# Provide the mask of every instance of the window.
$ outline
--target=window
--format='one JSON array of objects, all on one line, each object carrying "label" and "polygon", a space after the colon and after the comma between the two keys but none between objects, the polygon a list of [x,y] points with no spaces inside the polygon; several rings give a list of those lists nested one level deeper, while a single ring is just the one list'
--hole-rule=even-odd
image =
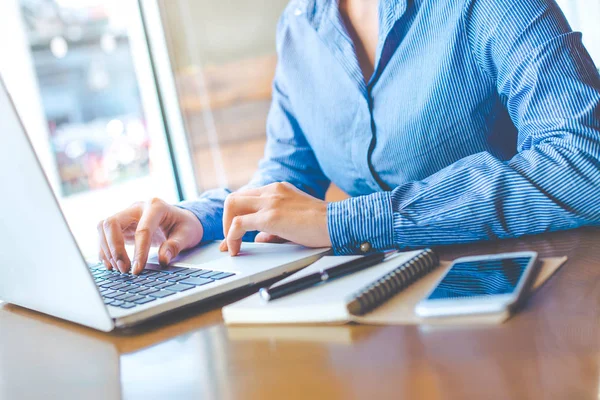
[{"label": "window", "polygon": [[582,38],[583,42],[595,63],[597,68],[600,70],[600,24],[597,23],[600,19],[600,2],[596,1],[580,0],[556,0],[563,11],[573,30],[582,32],[583,36]]},{"label": "window", "polygon": [[97,255],[96,222],[126,207],[135,201],[158,196],[174,202],[179,199],[172,161],[170,156],[139,10],[135,1],[99,0],[3,0],[0,5],[0,44],[6,53],[12,55],[0,61],[0,69],[67,219],[84,253],[89,257]]},{"label": "window", "polygon": [[258,2],[227,0],[217,2],[206,0],[159,0],[167,37],[180,105],[184,118],[192,153],[197,184],[203,190],[222,186],[236,189],[248,182],[256,169],[264,149],[266,119],[271,97],[271,86],[276,63],[275,44],[275,32],[278,19],[288,0],[270,0]]}]

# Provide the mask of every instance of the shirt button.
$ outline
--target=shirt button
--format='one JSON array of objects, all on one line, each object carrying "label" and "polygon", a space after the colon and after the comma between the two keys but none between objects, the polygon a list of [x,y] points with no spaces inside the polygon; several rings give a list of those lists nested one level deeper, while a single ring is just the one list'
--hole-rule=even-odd
[{"label": "shirt button", "polygon": [[360,246],[360,251],[363,253],[368,253],[372,248],[371,244],[368,242],[363,242]]}]

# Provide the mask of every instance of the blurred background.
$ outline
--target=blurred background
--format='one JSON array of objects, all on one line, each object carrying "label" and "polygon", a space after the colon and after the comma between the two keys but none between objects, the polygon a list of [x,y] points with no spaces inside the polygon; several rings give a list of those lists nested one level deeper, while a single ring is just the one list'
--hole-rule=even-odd
[{"label": "blurred background", "polygon": [[[85,254],[96,255],[96,222],[136,201],[156,196],[172,202],[195,196],[203,190],[225,186],[235,190],[247,182],[256,169],[265,141],[265,122],[271,98],[271,83],[276,65],[275,26],[288,0],[222,1],[196,0],[1,0],[0,5],[0,46],[7,51],[0,61],[0,69],[67,218]],[[596,64],[600,65],[600,2],[588,0],[560,0],[560,4],[575,30],[583,31],[584,41]],[[344,194],[334,187],[327,195],[330,200],[343,198]]]}]

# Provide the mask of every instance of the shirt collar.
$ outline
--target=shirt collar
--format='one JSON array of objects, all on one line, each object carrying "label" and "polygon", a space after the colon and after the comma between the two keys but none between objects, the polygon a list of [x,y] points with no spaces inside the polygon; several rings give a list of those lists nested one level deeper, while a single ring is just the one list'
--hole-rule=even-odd
[{"label": "shirt collar", "polygon": [[[298,15],[303,14],[316,31],[318,30],[324,20],[329,16],[337,14],[338,0],[296,0],[295,4],[294,13]],[[399,18],[405,13],[407,6],[407,0],[379,0],[380,33],[388,33]]]}]

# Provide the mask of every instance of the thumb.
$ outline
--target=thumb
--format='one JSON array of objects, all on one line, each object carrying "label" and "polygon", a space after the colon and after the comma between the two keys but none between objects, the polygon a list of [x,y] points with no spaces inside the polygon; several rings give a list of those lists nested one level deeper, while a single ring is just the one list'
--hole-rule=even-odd
[{"label": "thumb", "polygon": [[158,255],[159,263],[163,266],[167,266],[171,261],[174,258],[179,254],[182,249],[181,241],[174,237],[170,237],[165,241],[163,242],[159,248]]}]

